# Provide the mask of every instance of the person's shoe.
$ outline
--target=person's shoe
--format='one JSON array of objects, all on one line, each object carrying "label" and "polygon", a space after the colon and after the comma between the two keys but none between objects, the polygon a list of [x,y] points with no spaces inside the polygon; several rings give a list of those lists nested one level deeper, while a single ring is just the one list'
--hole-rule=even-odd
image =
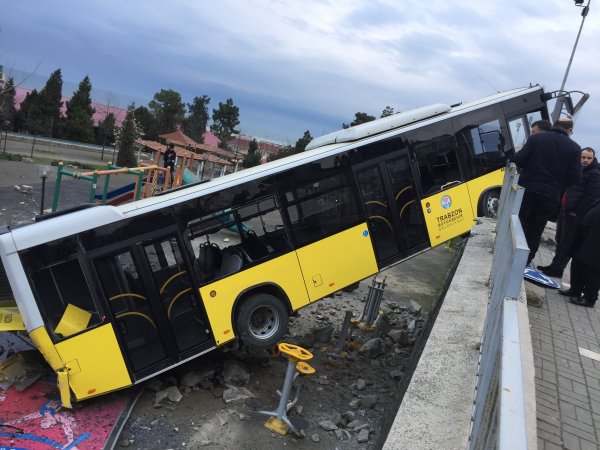
[{"label": "person's shoe", "polygon": [[558,292],[559,294],[564,296],[571,297],[579,298],[581,295],[581,293],[579,293],[571,289],[563,290],[564,289],[559,289]]},{"label": "person's shoe", "polygon": [[552,267],[549,267],[541,270],[542,273],[550,277],[553,277],[562,278],[563,274],[563,271],[561,270],[556,269]]},{"label": "person's shoe", "polygon": [[581,306],[593,308],[595,303],[590,301],[584,297],[580,297],[576,298],[577,297],[572,297],[568,300],[572,303]]}]

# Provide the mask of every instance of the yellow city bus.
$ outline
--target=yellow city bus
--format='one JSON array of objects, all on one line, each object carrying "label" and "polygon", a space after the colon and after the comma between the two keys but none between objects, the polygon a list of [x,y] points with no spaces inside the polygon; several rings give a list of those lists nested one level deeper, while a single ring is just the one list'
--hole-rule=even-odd
[{"label": "yellow city bus", "polygon": [[527,135],[532,121],[549,118],[543,88],[536,86],[503,92],[471,102],[451,106],[438,104],[412,110],[315,139],[305,152],[193,186],[119,206],[94,206],[42,216],[37,222],[14,229],[0,229],[0,284],[11,289],[0,289],[0,329],[18,333],[30,339],[56,373],[63,405],[136,384],[236,339],[252,347],[267,348],[278,342],[286,331],[290,314],[324,297],[471,229],[476,215],[494,215],[507,156]]}]

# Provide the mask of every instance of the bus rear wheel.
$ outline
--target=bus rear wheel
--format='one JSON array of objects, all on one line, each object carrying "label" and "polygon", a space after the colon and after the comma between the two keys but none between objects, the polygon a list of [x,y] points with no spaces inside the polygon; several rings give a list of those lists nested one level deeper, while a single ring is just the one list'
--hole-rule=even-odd
[{"label": "bus rear wheel", "polygon": [[288,323],[288,311],[282,300],[272,295],[263,293],[253,295],[242,301],[237,314],[236,321],[236,326],[239,338],[242,342],[250,347],[257,348],[270,348],[279,342],[283,337],[287,329]]},{"label": "bus rear wheel", "polygon": [[484,193],[482,197],[481,204],[482,212],[484,217],[493,218],[497,218],[499,210],[499,204],[500,190],[494,189]]}]

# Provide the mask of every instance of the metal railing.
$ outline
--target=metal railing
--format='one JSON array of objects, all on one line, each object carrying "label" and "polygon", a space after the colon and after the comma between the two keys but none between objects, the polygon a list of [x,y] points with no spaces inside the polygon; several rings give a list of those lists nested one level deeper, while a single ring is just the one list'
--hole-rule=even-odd
[{"label": "metal railing", "polygon": [[517,184],[519,177],[514,163],[506,166],[505,176],[500,199],[500,206],[496,230],[495,251],[490,282],[491,290],[481,343],[477,380],[468,449],[527,449],[527,430],[519,329],[518,302],[525,267],[529,251],[518,216],[524,189]]}]

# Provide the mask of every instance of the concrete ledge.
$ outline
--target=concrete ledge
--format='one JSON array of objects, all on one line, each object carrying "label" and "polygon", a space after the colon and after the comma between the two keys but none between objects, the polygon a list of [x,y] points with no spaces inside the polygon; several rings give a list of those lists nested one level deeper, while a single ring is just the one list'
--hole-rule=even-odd
[{"label": "concrete ledge", "polygon": [[[409,449],[467,449],[479,356],[479,348],[488,306],[490,273],[492,264],[496,222],[485,220],[474,227],[429,337],[384,445],[383,450]],[[518,301],[518,314],[528,448],[533,449],[537,448],[536,421],[535,374],[526,296],[522,285]]]},{"label": "concrete ledge", "polygon": [[467,448],[479,354],[479,346],[486,314],[489,288],[488,283],[493,255],[495,222],[485,221],[473,228],[473,233],[467,244],[428,340],[396,416],[383,448],[389,450],[405,448],[418,449],[463,449]]}]

